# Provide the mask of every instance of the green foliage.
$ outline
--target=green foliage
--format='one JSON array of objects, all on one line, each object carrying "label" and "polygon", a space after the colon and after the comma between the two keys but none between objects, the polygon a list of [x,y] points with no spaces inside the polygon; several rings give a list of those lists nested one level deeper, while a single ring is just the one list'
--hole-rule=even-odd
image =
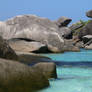
[{"label": "green foliage", "polygon": [[90,22],[91,20],[86,21],[80,20],[80,21],[84,26]]}]

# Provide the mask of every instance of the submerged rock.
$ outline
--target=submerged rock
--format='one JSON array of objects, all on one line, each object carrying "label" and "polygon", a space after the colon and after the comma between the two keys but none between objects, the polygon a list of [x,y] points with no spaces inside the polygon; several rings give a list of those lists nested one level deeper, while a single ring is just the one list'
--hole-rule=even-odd
[{"label": "submerged rock", "polygon": [[38,90],[42,88],[48,87],[49,85],[49,81],[44,77],[43,73],[35,68],[32,68],[18,62],[16,62],[8,60],[0,59],[0,92],[33,92],[34,90]]},{"label": "submerged rock", "polygon": [[11,48],[8,44],[6,40],[4,40],[0,35],[0,58],[9,59],[14,60],[18,60],[18,58],[16,54]]}]

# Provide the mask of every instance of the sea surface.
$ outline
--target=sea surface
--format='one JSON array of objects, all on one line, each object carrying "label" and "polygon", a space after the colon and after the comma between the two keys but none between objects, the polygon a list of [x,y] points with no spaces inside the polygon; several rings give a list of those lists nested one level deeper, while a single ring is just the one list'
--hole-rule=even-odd
[{"label": "sea surface", "polygon": [[[44,54],[42,55],[47,56],[53,59],[53,60],[57,60],[55,61],[60,63],[57,64],[57,70],[58,78],[56,79],[52,79],[48,80],[50,81],[50,87],[47,88],[39,91],[40,92],[92,92],[92,50],[87,50],[81,49],[81,52],[67,52],[59,54]],[[63,65],[62,63],[63,61]]]}]

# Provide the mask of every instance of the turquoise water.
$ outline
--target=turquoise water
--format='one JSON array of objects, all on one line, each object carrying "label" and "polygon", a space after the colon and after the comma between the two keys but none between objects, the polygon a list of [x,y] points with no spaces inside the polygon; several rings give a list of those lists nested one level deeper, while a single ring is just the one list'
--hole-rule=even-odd
[{"label": "turquoise water", "polygon": [[[58,79],[55,80],[55,79],[50,80],[50,87],[43,90],[38,91],[41,92],[92,92],[92,67],[82,66],[78,67],[70,66],[57,66],[57,69]],[[91,63],[92,59],[92,50],[81,50],[81,52],[69,52],[62,54],[64,55],[60,54],[53,54],[45,55],[50,57],[54,60],[58,60],[62,61],[62,60],[66,62],[70,61],[74,62],[75,61],[81,62],[79,61],[86,61],[84,62],[90,61]]]},{"label": "turquoise water", "polygon": [[82,61],[86,62],[87,61],[92,61],[92,50],[85,50],[81,49],[81,52],[67,52],[60,54],[45,54],[45,56],[47,56],[53,59],[54,60],[64,61],[66,62],[73,61],[71,62],[75,61],[79,61],[78,62]]}]

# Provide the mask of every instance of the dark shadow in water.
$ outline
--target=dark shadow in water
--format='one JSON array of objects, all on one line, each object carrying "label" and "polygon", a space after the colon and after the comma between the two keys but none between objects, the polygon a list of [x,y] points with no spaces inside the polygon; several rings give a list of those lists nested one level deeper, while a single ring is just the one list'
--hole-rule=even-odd
[{"label": "dark shadow in water", "polygon": [[[56,61],[48,59],[49,60],[46,59],[45,61],[45,59],[41,61],[42,63],[42,61],[47,62],[53,62],[58,66],[70,66],[74,67],[77,66],[78,67],[83,66],[90,67],[91,69],[92,65],[92,64],[91,60],[90,62],[86,61],[88,62],[84,61],[86,62],[82,61],[81,62],[77,61],[79,62],[74,61],[70,62],[72,61],[65,62],[67,61]],[[39,62],[32,62],[34,63],[28,64],[31,66],[36,64],[37,63]]]},{"label": "dark shadow in water", "polygon": [[54,61],[57,66],[81,66],[92,67],[92,62],[68,62],[58,61]]},{"label": "dark shadow in water", "polygon": [[92,76],[72,76],[62,77],[61,75],[61,78],[58,78],[54,80],[49,80],[52,81],[61,80],[65,80],[78,79],[83,79],[81,80],[85,79],[83,80],[88,79],[92,79]]}]

